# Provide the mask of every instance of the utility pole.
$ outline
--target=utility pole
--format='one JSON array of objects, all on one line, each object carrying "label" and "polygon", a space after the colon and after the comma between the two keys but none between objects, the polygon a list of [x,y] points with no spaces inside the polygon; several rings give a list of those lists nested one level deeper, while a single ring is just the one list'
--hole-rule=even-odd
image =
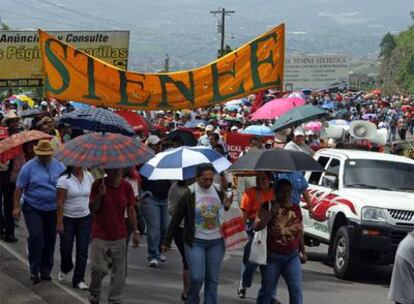
[{"label": "utility pole", "polygon": [[220,54],[219,58],[225,54],[224,51],[225,45],[224,47],[225,35],[225,17],[235,13],[235,11],[229,11],[224,8],[220,10],[220,7],[218,10],[214,11],[210,11],[210,13],[215,15],[216,16],[217,14],[221,14],[221,22],[222,23],[218,24],[218,33],[222,34],[221,35]]},{"label": "utility pole", "polygon": [[168,54],[169,53],[165,54],[164,65],[164,72],[169,72],[169,56]]}]

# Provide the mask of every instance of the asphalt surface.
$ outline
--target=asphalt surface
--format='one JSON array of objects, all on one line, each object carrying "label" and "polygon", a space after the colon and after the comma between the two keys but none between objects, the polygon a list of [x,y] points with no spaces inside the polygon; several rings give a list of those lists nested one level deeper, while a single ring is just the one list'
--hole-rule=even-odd
[{"label": "asphalt surface", "polygon": [[[356,303],[376,304],[391,303],[387,297],[392,267],[362,266],[356,281],[345,281],[337,279],[333,274],[333,269],[326,264],[326,246],[315,248],[307,248],[310,261],[303,267],[304,281],[304,303],[311,304]],[[11,245],[0,241],[0,304],[47,303],[57,304],[76,303],[88,303],[88,292],[72,289],[70,281],[59,284],[56,279],[59,268],[59,251],[55,250],[55,267],[52,275],[54,279],[52,282],[44,282],[33,286],[29,280],[26,246],[26,232],[22,221],[17,231],[18,243]],[[130,248],[128,258],[128,272],[125,303],[152,304],[182,303],[180,299],[181,287],[181,264],[179,255],[177,250],[170,250],[167,262],[157,269],[149,268],[146,262],[146,249],[145,238],[142,243],[139,249]],[[260,286],[260,273],[256,275],[254,285],[248,290],[246,299],[239,299],[236,295],[237,284],[239,280],[241,252],[233,252],[223,263],[219,289],[219,303],[231,304],[236,303],[253,304]],[[283,303],[289,303],[287,289],[282,279],[278,289],[278,299]],[[106,298],[109,282],[109,276],[104,281],[103,296],[100,303],[107,303]],[[89,282],[90,269],[88,265],[86,282]]]}]

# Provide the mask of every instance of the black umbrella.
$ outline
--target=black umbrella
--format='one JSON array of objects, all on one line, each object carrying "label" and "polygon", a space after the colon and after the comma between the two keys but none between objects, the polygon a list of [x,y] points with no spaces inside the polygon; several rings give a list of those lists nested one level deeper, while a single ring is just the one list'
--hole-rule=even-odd
[{"label": "black umbrella", "polygon": [[306,171],[317,171],[321,172],[325,170],[323,167],[309,155],[303,152],[287,150],[278,150],[274,149],[272,150],[262,150],[247,153],[237,160],[228,170],[231,171],[276,171],[283,172]]},{"label": "black umbrella", "polygon": [[198,142],[194,135],[191,131],[185,130],[176,130],[168,134],[168,138],[174,141],[177,137],[178,138],[183,142],[183,145],[188,146],[196,146]]},{"label": "black umbrella", "polygon": [[306,122],[330,116],[328,115],[330,114],[315,106],[311,105],[306,105],[304,106],[296,107],[286,113],[277,120],[273,126],[271,126],[272,130],[276,132],[287,128],[294,127]]}]

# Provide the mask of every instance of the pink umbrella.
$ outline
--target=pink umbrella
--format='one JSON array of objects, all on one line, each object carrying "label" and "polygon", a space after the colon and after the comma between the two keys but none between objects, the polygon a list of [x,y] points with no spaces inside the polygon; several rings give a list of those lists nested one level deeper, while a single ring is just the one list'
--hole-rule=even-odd
[{"label": "pink umbrella", "polygon": [[278,99],[274,99],[264,105],[260,108],[254,113],[252,114],[251,119],[254,120],[271,120],[280,117],[292,109],[303,105],[305,104],[305,100],[301,98],[280,98]]},{"label": "pink umbrella", "polygon": [[308,123],[304,126],[305,131],[306,130],[312,130],[314,132],[320,132],[322,124],[320,123],[322,122],[313,121]]}]

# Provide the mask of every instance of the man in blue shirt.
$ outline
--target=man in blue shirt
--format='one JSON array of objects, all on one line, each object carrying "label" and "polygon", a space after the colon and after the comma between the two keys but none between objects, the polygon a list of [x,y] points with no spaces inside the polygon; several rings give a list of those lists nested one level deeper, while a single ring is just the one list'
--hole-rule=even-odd
[{"label": "man in blue shirt", "polygon": [[308,184],[302,172],[297,171],[295,172],[290,172],[286,173],[276,174],[276,179],[285,179],[289,180],[292,186],[292,203],[298,205],[300,204],[301,196],[302,194],[304,199],[308,206],[310,206],[310,197],[307,190],[308,188]]},{"label": "man in blue shirt", "polygon": [[[54,152],[49,140],[40,140],[34,148],[34,153],[38,156],[27,162],[22,168],[18,176],[14,198],[14,207],[13,214],[16,219],[19,219],[22,209],[29,236],[28,243],[30,270],[30,278],[35,285],[42,280],[50,281],[54,258],[54,250],[56,238],[56,186],[58,178],[65,170],[64,165],[52,157]],[[24,204],[20,208],[20,199],[23,193]]]}]

